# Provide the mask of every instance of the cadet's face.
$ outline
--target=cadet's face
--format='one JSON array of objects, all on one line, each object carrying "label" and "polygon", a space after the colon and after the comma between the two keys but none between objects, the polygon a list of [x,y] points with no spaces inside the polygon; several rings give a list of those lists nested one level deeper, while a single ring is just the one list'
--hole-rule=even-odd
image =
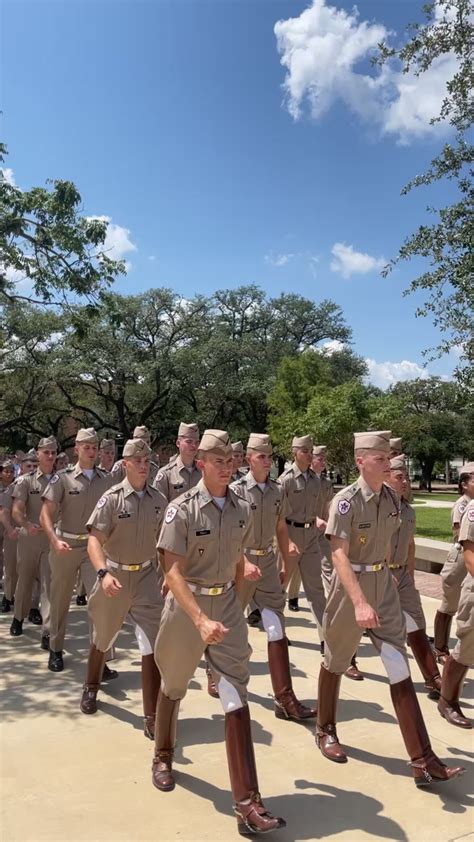
[{"label": "cadet's face", "polygon": [[134,457],[132,458],[128,457],[123,460],[126,469],[127,477],[132,485],[140,485],[145,483],[149,475],[150,469],[150,456],[147,455],[143,457]]},{"label": "cadet's face", "polygon": [[381,451],[374,450],[356,457],[356,462],[364,478],[369,485],[374,486],[380,485],[384,482],[388,482],[390,478],[390,465],[389,454]]},{"label": "cadet's face", "polygon": [[97,459],[98,447],[97,443],[87,442],[77,443],[75,449],[78,456],[79,465],[87,469],[93,468]]},{"label": "cadet's face", "polygon": [[35,468],[36,468],[36,464],[32,461],[26,461],[21,464],[21,474],[26,474],[30,472]]},{"label": "cadet's face", "polygon": [[464,493],[472,499],[474,498],[474,474],[470,474],[468,480],[464,482],[463,486],[464,488]]},{"label": "cadet's face", "polygon": [[66,467],[67,463],[67,461],[65,458],[61,457],[56,459],[56,471],[62,470]]},{"label": "cadet's face", "polygon": [[397,493],[400,497],[404,496],[407,490],[408,486],[408,478],[406,472],[402,470],[390,470],[390,485]]},{"label": "cadet's face", "polygon": [[178,437],[176,444],[180,454],[182,458],[190,457],[194,458],[198,448],[198,441],[192,438]]},{"label": "cadet's face", "polygon": [[56,460],[57,451],[54,449],[46,448],[42,448],[38,450],[38,458],[40,470],[44,473],[48,474],[53,472],[55,460]]},{"label": "cadet's face", "polygon": [[0,480],[4,486],[8,486],[12,482],[14,477],[14,473],[13,468],[8,467],[7,469],[6,467],[1,470],[0,476]]},{"label": "cadet's face", "polygon": [[235,452],[232,457],[233,461],[233,472],[236,473],[243,463],[243,454],[239,452]]},{"label": "cadet's face", "polygon": [[315,455],[312,459],[312,467],[315,472],[319,474],[326,468],[326,457],[323,455]]},{"label": "cadet's face", "polygon": [[312,460],[312,450],[309,448],[294,448],[294,454],[295,460],[300,470],[305,471],[311,466]]},{"label": "cadet's face", "polygon": [[106,470],[110,470],[114,464],[115,458],[115,448],[105,448],[100,451],[100,461],[102,465]]},{"label": "cadet's face", "polygon": [[247,461],[253,474],[258,481],[261,481],[268,476],[272,465],[272,456],[252,451],[248,451],[247,456]]},{"label": "cadet's face", "polygon": [[211,485],[228,485],[231,479],[233,468],[233,460],[232,455],[226,456],[222,456],[212,453],[207,453],[203,460],[198,460],[198,466],[202,472],[205,482]]}]

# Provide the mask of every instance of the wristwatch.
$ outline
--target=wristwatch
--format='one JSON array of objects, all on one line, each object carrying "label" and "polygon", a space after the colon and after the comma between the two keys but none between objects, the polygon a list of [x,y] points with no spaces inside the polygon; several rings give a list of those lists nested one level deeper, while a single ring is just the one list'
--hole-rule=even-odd
[{"label": "wristwatch", "polygon": [[109,572],[107,568],[102,568],[97,571],[97,578],[100,580],[102,580]]}]

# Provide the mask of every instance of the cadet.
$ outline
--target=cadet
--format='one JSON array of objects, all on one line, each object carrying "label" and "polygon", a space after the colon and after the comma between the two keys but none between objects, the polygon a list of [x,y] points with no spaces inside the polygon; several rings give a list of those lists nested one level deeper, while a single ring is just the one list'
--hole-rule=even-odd
[{"label": "cadet", "polygon": [[154,487],[161,491],[167,499],[170,502],[197,484],[201,476],[200,472],[196,465],[195,458],[199,440],[199,432],[197,424],[187,424],[182,422],[179,426],[176,444],[179,451],[176,460],[169,463],[160,470],[153,483]]},{"label": "cadet", "polygon": [[325,659],[320,670],[316,741],[323,755],[334,762],[347,762],[347,757],[339,743],[336,730],[336,712],[341,676],[345,671],[365,629],[380,654],[389,679],[392,701],[409,756],[416,785],[425,786],[432,782],[457,777],[465,771],[462,767],[448,768],[437,758],[432,749],[410,675],[405,645],[406,629],[395,584],[386,560],[390,555],[390,542],[400,523],[398,497],[384,482],[390,478],[389,450],[390,432],[354,433],[356,463],[360,473],[359,480],[337,494],[332,502],[326,532],[330,536],[333,564],[335,569],[324,617]]},{"label": "cadet", "polygon": [[390,460],[390,475],[389,484],[400,498],[400,528],[394,533],[391,543],[391,554],[389,568],[398,585],[398,593],[407,628],[407,639],[425,682],[425,687],[430,698],[438,699],[441,686],[441,678],[431,646],[426,634],[426,622],[419,594],[415,586],[414,578],[415,564],[415,544],[414,537],[416,525],[415,511],[405,498],[405,494],[410,490],[405,460],[402,455]]},{"label": "cadet", "polygon": [[458,539],[463,548],[467,574],[462,587],[457,616],[457,626],[456,633],[458,640],[452,653],[447,658],[444,664],[440,699],[438,703],[438,709],[440,713],[450,724],[464,728],[472,729],[472,722],[464,716],[459,704],[463,684],[468,668],[474,666],[474,498],[467,505],[461,525]]},{"label": "cadet", "polygon": [[233,458],[233,470],[232,474],[231,481],[234,482],[240,478],[244,473],[241,469],[244,461],[244,448],[241,440],[231,443]]},{"label": "cadet", "polygon": [[[64,670],[62,651],[66,630],[68,611],[79,569],[88,594],[95,583],[95,575],[87,554],[87,544],[88,536],[86,524],[98,500],[113,483],[112,475],[95,467],[98,445],[97,435],[93,427],[77,431],[75,448],[78,458],[77,463],[54,475],[43,493],[43,504],[40,520],[50,544],[49,560],[51,571],[51,617],[50,650],[48,668],[55,673]],[[117,673],[104,667],[104,678],[116,677]]]},{"label": "cadet", "polygon": [[14,603],[14,598],[17,581],[17,553],[18,531],[11,519],[11,513],[13,500],[12,495],[14,484],[14,469],[12,463],[8,461],[0,465],[2,481],[0,496],[0,523],[3,529],[3,562],[4,566],[3,577],[3,589],[4,593],[0,608],[1,613],[9,613]]},{"label": "cadet", "polygon": [[[146,426],[136,426],[133,433],[133,439],[140,439],[145,441],[151,447],[151,434],[149,430]],[[126,474],[122,459],[120,459],[113,465],[112,470],[114,481],[116,484],[125,478]],[[155,461],[150,461],[150,469],[149,482],[152,484],[159,470],[159,466]]]},{"label": "cadet", "polygon": [[[18,581],[15,596],[14,618],[10,630],[11,636],[20,636],[23,632],[22,624],[26,616],[34,623],[38,625],[42,624],[41,647],[47,651],[49,640],[50,602],[49,592],[50,584],[50,570],[48,560],[48,538],[43,530],[40,522],[41,502],[42,495],[47,487],[54,472],[54,467],[57,451],[57,442],[53,436],[40,439],[38,446],[38,468],[22,476],[14,485],[13,492],[12,519],[21,528],[17,547]],[[30,610],[35,579],[41,582],[41,613],[36,609]]]},{"label": "cadet", "polygon": [[197,460],[202,477],[197,486],[178,498],[168,507],[158,543],[158,548],[164,552],[164,567],[170,592],[167,597],[155,648],[155,655],[162,679],[157,708],[153,783],[159,790],[168,791],[175,787],[172,765],[180,700],[185,696],[188,684],[204,652],[217,679],[218,691],[225,714],[225,742],[232,790],[239,831],[244,835],[273,830],[285,826],[284,820],[272,817],[264,807],[259,793],[247,700],[250,650],[245,619],[236,591],[244,574],[244,547],[253,543],[251,506],[228,487],[232,472],[232,450],[228,434],[219,430],[206,430],[199,445]]},{"label": "cadet", "polygon": [[137,439],[126,443],[122,454],[127,478],[106,492],[99,500],[87,523],[89,531],[88,553],[97,577],[89,602],[89,612],[93,625],[93,641],[90,648],[86,677],[80,706],[83,713],[94,714],[97,710],[97,697],[107,650],[112,646],[126,618],[132,620],[141,656],[141,670],[145,736],[154,739],[155,715],[160,679],[153,652],[163,605],[159,580],[156,570],[156,547],[158,534],[167,504],[163,494],[148,484],[151,450],[145,441]]},{"label": "cadet", "polygon": [[56,473],[64,469],[68,466],[69,462],[66,452],[61,452],[57,454],[55,465],[55,471]]},{"label": "cadet", "polygon": [[300,554],[298,564],[305,593],[317,623],[320,637],[325,603],[325,598],[321,575],[321,560],[319,542],[320,528],[325,525],[318,515],[320,505],[321,485],[320,480],[311,468],[313,441],[310,435],[293,438],[292,449],[294,460],[289,468],[279,478],[286,498],[287,522],[289,529],[289,537],[298,548]]},{"label": "cadet", "polygon": [[[244,579],[239,588],[239,596],[244,610],[252,599],[260,611],[268,642],[268,662],[275,699],[275,715],[281,719],[302,720],[316,716],[316,711],[302,705],[295,696],[292,686],[284,616],[285,597],[281,581],[287,581],[297,563],[298,549],[293,543],[290,548],[288,529],[285,518],[287,504],[280,483],[269,478],[272,461],[273,449],[268,435],[252,433],[249,438],[247,448],[248,473],[231,484],[230,488],[250,504],[253,515],[253,541],[244,547],[245,557],[259,568],[260,576],[257,580]],[[282,580],[279,575],[277,560],[273,544],[276,535],[282,562]]]},{"label": "cadet", "polygon": [[111,472],[114,465],[116,449],[114,440],[105,438],[101,440],[99,447],[99,460],[98,467],[104,471]]},{"label": "cadet", "polygon": [[443,665],[449,655],[448,645],[452,619],[458,608],[462,585],[466,575],[462,546],[459,542],[459,533],[465,511],[469,503],[474,497],[474,461],[461,466],[459,477],[459,489],[460,497],[453,506],[451,517],[453,536],[454,542],[449,552],[441,574],[443,596],[440,609],[436,612],[434,626],[434,645],[439,662]]}]

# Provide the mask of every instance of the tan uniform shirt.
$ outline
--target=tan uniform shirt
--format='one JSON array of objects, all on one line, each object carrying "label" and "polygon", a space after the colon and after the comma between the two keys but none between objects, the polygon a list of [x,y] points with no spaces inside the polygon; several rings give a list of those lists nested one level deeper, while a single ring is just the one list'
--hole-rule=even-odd
[{"label": "tan uniform shirt", "polygon": [[455,503],[452,509],[451,514],[451,522],[452,526],[461,524],[463,519],[464,514],[469,503],[471,499],[466,495],[462,495]]},{"label": "tan uniform shirt", "polygon": [[121,483],[113,486],[99,499],[87,523],[88,530],[93,527],[108,536],[102,548],[108,559],[121,564],[140,564],[156,557],[156,547],[157,539],[167,505],[167,501],[163,494],[147,483],[142,498],[136,493],[126,477]]},{"label": "tan uniform shirt", "polygon": [[474,500],[470,500],[467,505],[464,511],[464,515],[462,519],[459,537],[459,542],[462,543],[466,541],[470,542],[474,542]]},{"label": "tan uniform shirt", "polygon": [[329,478],[325,476],[319,476],[321,487],[320,495],[318,499],[318,517],[324,520],[326,519],[330,504],[334,496],[333,486]]},{"label": "tan uniform shirt", "polygon": [[[42,498],[51,481],[58,474],[46,475],[38,468],[33,471],[20,477],[14,483],[12,495],[14,499],[21,500],[25,506],[25,512],[27,521],[39,526],[40,513],[42,508]],[[46,546],[49,543],[47,537],[44,533],[34,537],[43,541]],[[23,526],[20,534],[27,534]]]},{"label": "tan uniform shirt", "polygon": [[294,462],[280,477],[279,480],[287,500],[288,512],[287,517],[297,522],[314,522],[320,507],[321,485],[320,479],[311,468],[307,470],[307,479]]},{"label": "tan uniform shirt", "polygon": [[154,481],[153,486],[162,492],[170,503],[172,501],[197,485],[201,477],[201,473],[194,463],[190,471],[184,464],[179,454],[177,458],[173,463],[170,463],[158,472]]},{"label": "tan uniform shirt", "polygon": [[254,542],[245,546],[250,549],[265,549],[272,544],[275,534],[275,530],[278,520],[287,516],[288,512],[288,504],[280,483],[269,478],[265,484],[264,490],[262,491],[250,470],[245,476],[241,476],[236,482],[232,483],[231,487],[238,496],[246,500],[250,505],[252,511]]},{"label": "tan uniform shirt", "polygon": [[6,509],[7,511],[11,512],[12,507],[13,503],[13,498],[14,482],[8,486],[3,489],[0,493],[0,508]]},{"label": "tan uniform shirt", "polygon": [[248,503],[229,488],[223,510],[215,503],[201,478],[196,487],[177,498],[174,503],[168,506],[158,542],[158,548],[186,558],[184,575],[187,580],[205,587],[223,584],[235,578],[236,568],[245,547],[254,545],[251,508]]},{"label": "tan uniform shirt", "polygon": [[360,476],[357,481],[339,492],[332,501],[326,531],[327,536],[334,536],[349,541],[348,557],[353,564],[373,565],[389,558],[389,548],[392,537],[400,525],[399,501],[395,492],[383,485],[379,495],[375,494]]},{"label": "tan uniform shirt", "polygon": [[[122,458],[113,465],[111,472],[113,479],[113,483],[116,484],[120,483],[126,476],[126,471]],[[150,463],[150,471],[148,479],[148,483],[152,485],[156,477],[160,469],[158,464],[152,461]]]},{"label": "tan uniform shirt", "polygon": [[402,497],[400,511],[400,528],[393,534],[391,542],[391,557],[390,561],[392,564],[407,565],[409,547],[415,533],[416,523],[416,516],[414,508]]},{"label": "tan uniform shirt", "polygon": [[111,474],[96,468],[90,481],[77,463],[54,475],[42,495],[44,500],[48,500],[57,504],[59,509],[58,521],[56,525],[58,532],[67,532],[71,534],[87,534],[86,524],[98,500],[114,482]]}]

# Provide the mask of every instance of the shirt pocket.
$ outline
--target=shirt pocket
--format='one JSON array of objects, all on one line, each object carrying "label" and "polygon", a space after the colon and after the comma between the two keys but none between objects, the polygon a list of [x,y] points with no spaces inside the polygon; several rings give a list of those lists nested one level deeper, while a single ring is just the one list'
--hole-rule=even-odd
[{"label": "shirt pocket", "polygon": [[241,554],[243,551],[243,536],[245,531],[244,528],[238,527],[231,527],[231,534],[230,538],[232,552]]}]

